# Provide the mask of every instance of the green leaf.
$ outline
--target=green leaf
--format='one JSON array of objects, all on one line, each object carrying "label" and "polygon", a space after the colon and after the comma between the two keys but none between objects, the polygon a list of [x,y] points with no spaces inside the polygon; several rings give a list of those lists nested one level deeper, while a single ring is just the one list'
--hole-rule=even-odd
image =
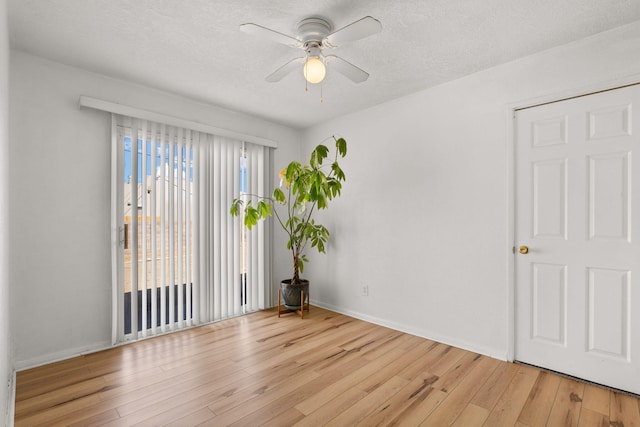
[{"label": "green leaf", "polygon": [[341,193],[342,184],[338,181],[334,180],[330,180],[328,183],[329,192],[330,198],[336,197],[340,195]]},{"label": "green leaf", "polygon": [[243,204],[242,200],[238,199],[234,199],[231,206],[230,210],[230,214],[233,216],[238,216],[240,212],[240,210]]},{"label": "green leaf", "polygon": [[337,162],[334,162],[331,167],[336,179],[343,181],[347,178]]},{"label": "green leaf", "polygon": [[253,226],[257,225],[257,223],[260,217],[259,216],[257,209],[253,207],[248,205],[245,210],[244,225],[250,230]]},{"label": "green leaf", "polygon": [[261,219],[264,219],[272,214],[271,211],[271,205],[263,201],[259,201],[257,207],[258,214]]},{"label": "green leaf", "polygon": [[287,168],[285,177],[287,182],[293,182],[297,181],[297,178],[301,171],[303,169],[301,164],[299,162],[293,161],[294,162],[290,162]]},{"label": "green leaf", "polygon": [[314,151],[312,151],[309,162],[310,166],[315,169],[318,165],[318,162],[317,153],[315,149]]},{"label": "green leaf", "polygon": [[319,144],[312,153],[311,157],[317,159],[318,164],[322,164],[323,159],[327,157],[329,153],[329,149],[325,145]]},{"label": "green leaf", "polygon": [[336,142],[336,147],[341,157],[345,157],[347,153],[347,144],[345,139],[343,138],[339,138]]},{"label": "green leaf", "polygon": [[273,197],[275,201],[282,204],[286,204],[286,198],[284,192],[279,188],[275,188],[273,192]]}]

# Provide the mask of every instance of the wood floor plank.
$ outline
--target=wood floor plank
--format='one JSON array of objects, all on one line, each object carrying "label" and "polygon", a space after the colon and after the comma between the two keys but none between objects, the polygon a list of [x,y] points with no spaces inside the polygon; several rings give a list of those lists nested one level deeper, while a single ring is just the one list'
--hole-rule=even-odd
[{"label": "wood floor plank", "polygon": [[533,427],[543,427],[547,425],[547,421],[555,400],[560,384],[560,377],[544,371],[540,372],[534,385],[522,410],[518,420],[524,424]]},{"label": "wood floor plank", "polygon": [[585,408],[583,404],[578,422],[578,427],[610,427],[610,421],[608,416],[598,412]]},{"label": "wood floor plank", "polygon": [[104,411],[91,416],[86,416],[86,414],[78,413],[77,411],[59,418],[54,421],[48,421],[46,425],[51,426],[80,427],[103,425],[104,423],[112,421],[119,418],[119,415],[115,409]]},{"label": "wood floor plank", "polygon": [[512,426],[516,423],[523,407],[527,400],[540,372],[539,370],[526,366],[519,366],[516,374],[503,393],[490,414],[485,424],[486,427]]},{"label": "wood floor plank", "polygon": [[366,378],[374,374],[403,355],[403,350],[391,350],[378,358],[365,364],[360,368],[342,378],[319,392],[311,398],[303,401],[296,405],[296,408],[306,415],[310,414],[331,400],[336,396],[344,392],[350,388],[354,387]]},{"label": "wood floor plank", "polygon": [[446,346],[440,357],[437,358],[429,368],[428,370],[434,374],[440,376],[444,375],[448,371],[457,364],[459,360],[467,353],[463,350],[450,346]]},{"label": "wood floor plank", "polygon": [[396,426],[503,426],[529,427],[542,426],[640,426],[640,402],[638,398],[568,379],[527,366],[509,363],[369,323],[313,306],[304,319],[294,316],[278,318],[274,310],[267,310],[232,319],[136,342],[108,350],[85,355],[16,373],[15,426],[162,426],[221,425],[314,426],[327,425]]},{"label": "wood floor plank", "polygon": [[369,348],[363,353],[363,357],[369,360],[374,360],[392,349],[400,349],[407,350],[412,348],[417,344],[415,344],[419,338],[414,336],[403,333],[399,335],[394,335],[385,341],[380,343],[379,347],[373,348]]},{"label": "wood floor plank", "polygon": [[304,418],[304,414],[303,414],[296,409],[292,407],[284,412],[279,414],[266,422],[260,424],[261,427],[276,427],[289,426],[293,425],[298,421]]},{"label": "wood floor plank", "polygon": [[621,393],[610,393],[610,420],[611,424],[617,427],[627,427],[632,426],[636,427],[640,426],[640,408],[638,399],[632,397]]},{"label": "wood floor plank", "polygon": [[164,424],[164,427],[175,427],[194,426],[210,420],[216,415],[211,411],[207,407],[202,408],[170,422]]},{"label": "wood floor plank", "polygon": [[453,367],[437,380],[434,382],[433,387],[444,392],[448,392],[453,389],[473,370],[476,365],[480,363],[483,357],[481,355],[473,353],[465,353]]},{"label": "wood floor plank", "polygon": [[407,366],[402,370],[397,375],[410,380],[430,369],[431,369],[434,362],[440,358],[443,351],[448,347],[442,344],[428,340],[424,340],[420,345],[422,355],[419,360]]},{"label": "wood floor plank", "polygon": [[[432,385],[439,377],[426,372],[421,375],[418,375],[397,393],[388,400],[382,404],[372,413],[361,420],[360,424],[364,426],[380,426],[387,425],[401,414],[408,407],[414,402],[421,399],[422,394],[428,393],[433,390]],[[402,376],[397,377],[404,378]]]},{"label": "wood floor plank", "polygon": [[96,394],[105,387],[105,382],[103,378],[100,377],[87,380],[34,396],[16,403],[15,408],[15,415],[19,417],[30,412],[41,411],[58,406],[65,403],[78,399],[82,397]]},{"label": "wood floor plank", "polygon": [[394,395],[400,391],[409,382],[405,379],[397,376],[394,376],[379,386],[373,391],[337,416],[329,421],[326,425],[330,427],[352,426],[358,425],[359,422]]},{"label": "wood floor plank", "polygon": [[54,407],[28,413],[15,417],[15,425],[35,426],[38,425],[48,425],[51,421],[64,416],[69,413],[85,407],[90,406],[99,402],[99,398],[95,395],[89,396],[74,400]]},{"label": "wood floor plank", "polygon": [[442,404],[448,396],[448,394],[439,390],[434,389],[431,387],[427,387],[424,391],[420,393],[417,399],[411,404],[399,415],[392,420],[389,425],[392,426],[415,426],[419,425],[438,407]]},{"label": "wood floor plank", "polygon": [[456,387],[447,392],[447,398],[425,419],[421,425],[425,426],[438,425],[451,425],[462,412],[475,394],[487,380],[500,363],[494,359],[483,357],[463,379]]},{"label": "wood floor plank", "polygon": [[608,417],[610,405],[610,395],[611,391],[602,387],[597,386],[590,384],[585,385],[582,408],[597,412]]},{"label": "wood floor plank", "polygon": [[324,425],[330,420],[352,406],[358,401],[365,397],[367,393],[357,388],[350,388],[338,395],[331,400],[327,402],[319,408],[306,416],[298,422],[293,425],[299,427],[314,427]]},{"label": "wood floor plank", "polygon": [[49,373],[45,370],[36,367],[36,371],[44,371],[41,382],[35,382],[32,380],[25,384],[19,383],[21,376],[17,374],[16,393],[26,400],[38,395],[57,390],[60,387],[66,387],[81,382],[91,380],[99,376],[93,373],[85,367],[81,367],[72,371],[66,370],[59,374]]},{"label": "wood floor plank", "polygon": [[577,426],[582,404],[582,400],[585,384],[568,378],[562,378],[557,392],[557,396],[548,419],[548,425]]},{"label": "wood floor plank", "polygon": [[460,415],[455,421],[452,425],[452,427],[478,427],[482,426],[490,414],[489,410],[479,406],[469,403],[465,408]]},{"label": "wood floor plank", "polygon": [[414,363],[422,357],[425,351],[420,346],[416,346],[411,351],[406,351],[392,362],[383,367],[369,376],[365,378],[356,385],[359,388],[368,393],[372,392],[374,390],[387,379],[397,375],[406,366]]},{"label": "wood floor plank", "polygon": [[471,403],[489,410],[493,409],[497,402],[513,379],[518,370],[518,365],[511,363],[504,363],[499,365],[489,378],[476,394],[471,401]]}]

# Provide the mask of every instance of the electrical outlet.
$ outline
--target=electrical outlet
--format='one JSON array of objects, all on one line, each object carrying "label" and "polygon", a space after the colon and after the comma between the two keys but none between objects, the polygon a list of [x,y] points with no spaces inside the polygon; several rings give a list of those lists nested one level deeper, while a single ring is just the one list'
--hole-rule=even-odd
[{"label": "electrical outlet", "polygon": [[367,285],[364,285],[362,288],[362,296],[368,296],[369,294],[369,290]]}]

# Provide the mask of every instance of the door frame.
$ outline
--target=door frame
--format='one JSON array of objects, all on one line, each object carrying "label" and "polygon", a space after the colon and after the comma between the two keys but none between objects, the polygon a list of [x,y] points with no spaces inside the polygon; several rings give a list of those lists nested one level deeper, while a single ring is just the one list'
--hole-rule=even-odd
[{"label": "door frame", "polygon": [[505,251],[507,262],[506,280],[507,288],[507,329],[505,360],[511,362],[515,361],[516,321],[515,308],[516,278],[515,274],[516,252],[515,230],[516,222],[516,193],[515,189],[516,177],[515,165],[516,161],[516,128],[515,124],[516,112],[518,110],[590,95],[601,92],[618,89],[628,86],[640,84],[640,73],[624,77],[602,81],[585,86],[565,90],[542,96],[511,102],[506,105],[507,139],[506,153],[507,157],[507,181],[507,238]]}]

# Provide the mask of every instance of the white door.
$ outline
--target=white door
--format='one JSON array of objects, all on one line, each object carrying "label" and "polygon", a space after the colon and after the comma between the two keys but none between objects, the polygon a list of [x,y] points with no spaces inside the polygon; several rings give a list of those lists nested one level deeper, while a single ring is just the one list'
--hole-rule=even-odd
[{"label": "white door", "polygon": [[521,110],[516,113],[516,331],[515,356],[517,360],[617,388],[640,394],[640,85],[623,88]]}]

